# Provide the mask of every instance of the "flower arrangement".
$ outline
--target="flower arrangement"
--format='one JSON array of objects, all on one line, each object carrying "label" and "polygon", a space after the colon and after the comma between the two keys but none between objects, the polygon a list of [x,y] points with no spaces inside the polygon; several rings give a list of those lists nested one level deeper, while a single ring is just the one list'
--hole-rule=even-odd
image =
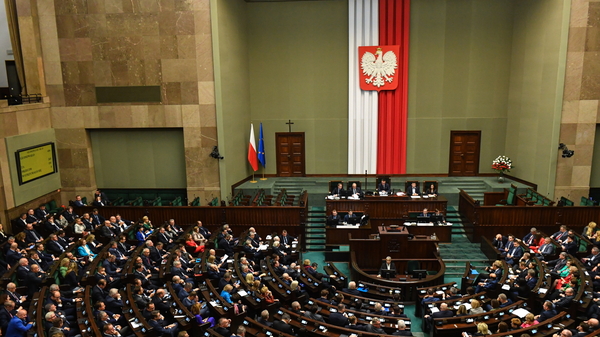
[{"label": "flower arrangement", "polygon": [[502,173],[506,172],[510,172],[510,169],[512,169],[512,161],[507,156],[501,155],[500,154],[492,163],[492,169],[496,170]]}]

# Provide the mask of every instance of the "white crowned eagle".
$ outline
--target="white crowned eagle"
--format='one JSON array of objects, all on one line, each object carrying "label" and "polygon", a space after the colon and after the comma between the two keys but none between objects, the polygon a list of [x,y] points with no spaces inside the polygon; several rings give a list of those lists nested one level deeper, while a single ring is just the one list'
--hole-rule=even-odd
[{"label": "white crowned eagle", "polygon": [[374,86],[379,87],[383,86],[385,84],[384,80],[391,83],[393,80],[393,76],[397,67],[397,58],[393,51],[388,51],[383,55],[382,48],[378,48],[375,54],[369,52],[365,52],[361,59],[361,67],[364,75],[368,77],[364,80],[369,84],[372,82]]}]

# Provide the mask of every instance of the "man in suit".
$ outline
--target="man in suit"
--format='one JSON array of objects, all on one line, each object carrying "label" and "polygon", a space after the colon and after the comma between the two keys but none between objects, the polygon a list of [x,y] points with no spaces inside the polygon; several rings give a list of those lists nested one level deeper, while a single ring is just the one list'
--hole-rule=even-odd
[{"label": "man in suit", "polygon": [[166,249],[169,250],[173,247],[173,239],[169,238],[166,234],[165,229],[164,227],[160,227],[159,230],[159,232],[157,236],[159,242],[163,243],[164,246],[168,248]]},{"label": "man in suit", "polygon": [[282,232],[280,240],[281,245],[287,250],[289,250],[295,238],[289,235],[287,231],[287,230],[284,229]]},{"label": "man in suit", "polygon": [[567,236],[568,236],[567,229],[566,225],[561,225],[559,231],[550,236],[552,237],[551,238],[561,243],[566,240]]},{"label": "man in suit", "polygon": [[431,314],[432,315],[425,315],[424,318],[428,319],[429,322],[432,323],[433,319],[440,318],[444,318],[453,317],[454,315],[453,311],[449,308],[447,303],[441,303],[440,306],[439,311]]},{"label": "man in suit", "polygon": [[391,190],[391,186],[390,185],[386,180],[387,179],[381,179],[380,184],[379,184],[377,189],[380,193],[383,192],[389,194]]},{"label": "man in suit", "polygon": [[387,256],[385,260],[382,264],[380,268],[379,272],[377,276],[379,278],[381,278],[384,273],[396,275],[396,269],[395,265],[392,261],[392,260],[391,256]]},{"label": "man in suit", "polygon": [[13,267],[17,265],[19,260],[23,257],[22,253],[18,252],[18,243],[14,242],[10,244],[10,249],[7,251],[6,256],[6,262]]},{"label": "man in suit", "polygon": [[572,235],[568,235],[561,245],[562,246],[562,250],[574,256],[577,252],[578,251],[578,247]]},{"label": "man in suit", "polygon": [[398,330],[391,335],[398,336],[413,336],[413,334],[409,331],[406,330],[406,324],[404,320],[398,320],[397,324],[398,328]]},{"label": "man in suit", "polygon": [[337,312],[332,312],[329,317],[329,323],[338,326],[343,327],[350,324],[349,323],[348,318],[346,312],[345,314],[346,309],[345,305],[343,303],[339,303],[337,308]]},{"label": "man in suit", "polygon": [[75,201],[73,201],[73,204],[77,207],[82,207],[87,206],[84,202],[83,204],[82,197],[80,195],[76,195]]},{"label": "man in suit", "polygon": [[38,219],[35,215],[34,209],[29,209],[27,212],[26,221],[27,223],[31,223],[32,224],[37,225],[42,222],[42,220]]},{"label": "man in suit", "polygon": [[349,324],[345,326],[345,328],[354,330],[365,331],[365,327],[366,326],[357,324],[358,320],[356,316],[352,316],[348,318]]},{"label": "man in suit", "polygon": [[[197,221],[197,226],[199,229],[200,234],[202,234],[203,235],[205,239],[209,239],[212,234],[206,227],[203,227],[203,225],[201,221]],[[174,219],[173,222],[174,224]]]},{"label": "man in suit", "polygon": [[15,307],[26,307],[28,306],[26,301],[27,297],[28,296],[23,296],[16,292],[16,284],[12,282],[11,282],[7,284],[6,289],[6,294],[9,300],[13,301],[15,303]]},{"label": "man in suit", "polygon": [[537,246],[537,239],[536,241],[537,229],[534,227],[532,227],[529,233],[523,237],[522,242],[529,247],[530,246]]},{"label": "man in suit", "polygon": [[107,294],[105,290],[107,284],[106,280],[102,279],[97,282],[97,283],[92,289],[92,303],[96,303],[101,301],[105,301],[105,299],[107,296]]},{"label": "man in suit", "polygon": [[40,242],[44,240],[44,238],[33,228],[33,224],[27,224],[27,225],[24,231],[26,235],[25,240],[28,244]]},{"label": "man in suit", "polygon": [[105,300],[106,309],[115,314],[122,314],[122,309],[124,305],[119,292],[117,288],[113,288],[109,290],[108,295]]},{"label": "man in suit", "polygon": [[46,251],[53,255],[57,257],[61,255],[61,254],[65,252],[65,250],[62,245],[59,244],[57,235],[55,234],[51,234],[48,241],[47,242],[46,247]]},{"label": "man in suit", "polygon": [[222,317],[220,318],[219,318],[217,326],[214,329],[218,334],[224,337],[231,337],[232,333],[229,330],[230,325],[232,320]]},{"label": "man in suit", "polygon": [[54,233],[60,230],[61,228],[56,222],[54,218],[55,217],[51,215],[47,217],[46,221],[44,221],[44,230],[48,233]]},{"label": "man in suit", "polygon": [[3,332],[7,331],[7,328],[9,323],[12,318],[16,313],[15,308],[15,303],[11,300],[6,300],[0,309],[0,330]]},{"label": "man in suit", "polygon": [[27,311],[23,309],[17,311],[16,315],[12,318],[8,325],[4,336],[9,337],[24,337],[27,335],[27,331],[31,329],[34,325],[30,322],[27,322]]},{"label": "man in suit", "polygon": [[331,191],[331,195],[335,196],[336,197],[341,197],[346,195],[346,191],[343,189],[343,185],[342,183],[338,183],[336,188],[335,188]]},{"label": "man in suit", "polygon": [[587,270],[589,271],[596,267],[600,264],[600,249],[597,247],[593,247],[591,253],[592,254],[585,258],[580,259],[584,264]]},{"label": "man in suit", "polygon": [[488,279],[484,282],[479,282],[476,288],[475,292],[478,293],[482,291],[483,290],[494,290],[496,287],[498,283],[498,278],[496,274],[494,273],[490,273],[489,275],[489,279]]},{"label": "man in suit", "polygon": [[45,204],[41,204],[34,212],[34,215],[38,220],[43,221],[45,220],[49,213],[47,212]]},{"label": "man in suit", "polygon": [[339,215],[338,214],[337,210],[334,209],[332,212],[332,213],[327,219],[328,222],[334,224],[340,223],[342,221],[342,217]]},{"label": "man in suit", "polygon": [[62,213],[63,217],[67,220],[68,223],[72,223],[75,219],[79,217],[75,212],[74,214],[73,208],[72,206],[68,206],[64,212]]},{"label": "man in suit", "polygon": [[348,283],[348,288],[345,288],[341,290],[344,292],[355,296],[359,296],[360,295],[360,291],[357,290],[357,286],[355,281],[352,281]]},{"label": "man in suit", "polygon": [[291,321],[289,314],[285,313],[284,313],[280,321],[275,321],[273,324],[273,328],[281,332],[292,335],[292,336],[296,335],[291,325],[289,324]]},{"label": "man in suit", "polygon": [[218,244],[218,248],[223,249],[228,256],[232,256],[234,255],[233,248],[234,243],[230,234],[226,234],[219,242]]},{"label": "man in suit", "polygon": [[543,243],[538,248],[536,256],[542,260],[546,258],[547,256],[554,255],[555,251],[555,248],[550,237],[547,237],[543,239]]},{"label": "man in suit", "polygon": [[[318,315],[319,307],[319,306],[315,303],[310,306],[310,308],[304,314],[304,316],[319,322],[325,322],[323,316],[319,314]],[[317,299],[317,301],[321,301],[321,299]],[[320,293],[323,293],[323,289],[322,292]],[[328,303],[330,302],[325,302]]]},{"label": "man in suit", "polygon": [[413,196],[417,196],[420,195],[420,191],[418,186],[417,186],[416,182],[412,182],[407,191],[406,190],[406,194]]},{"label": "man in suit", "polygon": [[347,223],[356,223],[358,218],[357,217],[353,212],[352,210],[349,210],[347,214],[344,217],[344,222]]},{"label": "man in suit", "polygon": [[92,225],[95,227],[97,227],[101,225],[105,222],[105,218],[102,217],[99,213],[98,209],[96,208],[94,208],[91,215]]},{"label": "man in suit", "polygon": [[[167,298],[166,295],[166,290],[161,288],[156,291],[155,295],[152,300],[152,303],[156,304],[155,305],[155,310],[157,310],[161,312],[161,314],[168,314],[172,304]],[[190,293],[191,294],[195,292]],[[189,306],[188,309],[190,309]]]},{"label": "man in suit", "polygon": [[511,266],[515,264],[522,256],[523,255],[523,251],[519,244],[514,244],[511,249],[507,252],[507,254],[505,258],[506,262]]},{"label": "man in suit", "polygon": [[384,335],[387,333],[382,329],[381,324],[381,322],[379,318],[373,318],[371,321],[371,323],[367,325],[365,331],[378,334]]},{"label": "man in suit", "polygon": [[273,325],[273,322],[269,322],[269,312],[268,310],[264,310],[260,313],[260,317],[257,318],[257,322],[263,325],[270,327]]},{"label": "man in suit", "polygon": [[360,187],[358,187],[356,183],[352,183],[351,187],[347,193],[353,196],[362,197],[362,191]]},{"label": "man in suit", "polygon": [[94,199],[98,199],[96,198],[100,197],[100,200],[105,204],[103,205],[108,205],[110,202],[108,198],[104,192],[103,192],[99,189],[95,190]]},{"label": "man in suit", "polygon": [[542,322],[553,317],[557,315],[557,313],[555,309],[554,308],[554,304],[550,301],[548,300],[544,302],[543,306],[543,310],[540,314],[535,316],[535,318],[538,322]]},{"label": "man in suit", "polygon": [[555,305],[556,310],[560,310],[561,311],[568,307],[572,302],[575,296],[574,289],[572,288],[567,288],[563,294],[557,299],[553,300],[553,304]]},{"label": "man in suit", "polygon": [[567,260],[566,261],[567,253],[565,252],[561,252],[558,259],[549,261],[544,261],[543,263],[550,267],[551,267],[550,272],[551,276],[552,275],[553,279],[559,278],[558,271],[563,268],[566,264]]},{"label": "man in suit", "polygon": [[30,270],[29,264],[29,260],[26,258],[22,258],[19,260],[19,264],[16,271],[17,273],[17,279],[18,279],[20,283],[25,281],[27,274]]}]

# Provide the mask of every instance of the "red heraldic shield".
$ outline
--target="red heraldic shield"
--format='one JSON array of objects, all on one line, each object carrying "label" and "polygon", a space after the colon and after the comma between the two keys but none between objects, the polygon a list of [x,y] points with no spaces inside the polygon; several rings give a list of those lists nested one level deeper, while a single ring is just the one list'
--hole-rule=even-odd
[{"label": "red heraldic shield", "polygon": [[398,59],[400,56],[400,45],[391,45],[389,46],[366,46],[358,48],[359,56],[359,74],[360,88],[363,90],[395,90],[398,86]]}]

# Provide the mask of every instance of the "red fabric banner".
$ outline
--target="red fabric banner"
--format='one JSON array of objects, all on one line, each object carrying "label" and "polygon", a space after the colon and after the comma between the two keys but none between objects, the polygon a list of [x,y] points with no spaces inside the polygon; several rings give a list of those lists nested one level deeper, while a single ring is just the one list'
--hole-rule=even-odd
[{"label": "red fabric banner", "polygon": [[378,135],[377,168],[377,174],[401,174],[406,173],[406,151],[408,103],[408,69],[410,22],[410,0],[379,0],[379,45],[400,45],[397,73],[398,79],[398,86],[395,90],[379,91]]}]

